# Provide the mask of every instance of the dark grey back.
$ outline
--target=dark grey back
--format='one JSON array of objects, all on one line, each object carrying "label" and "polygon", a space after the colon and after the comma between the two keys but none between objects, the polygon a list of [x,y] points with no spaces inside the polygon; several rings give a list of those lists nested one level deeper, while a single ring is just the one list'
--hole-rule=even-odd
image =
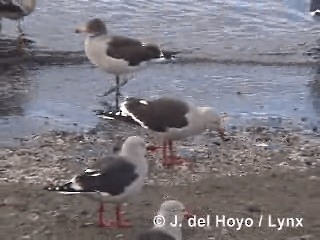
[{"label": "dark grey back", "polygon": [[168,98],[162,98],[155,100],[151,101],[147,101],[147,105],[140,102],[141,100],[145,101],[147,100],[135,98],[128,98],[126,101],[125,106],[129,112],[133,114],[135,117],[141,121],[150,129],[157,132],[165,132],[169,128],[180,128],[185,127],[188,123],[186,116],[189,110],[188,104],[182,101],[176,99]]},{"label": "dark grey back", "polygon": [[24,13],[20,7],[12,3],[12,1],[6,1],[2,0],[1,2],[0,0],[0,12],[5,12],[20,13],[22,16]]},{"label": "dark grey back", "polygon": [[150,44],[145,46],[139,41],[131,38],[120,36],[115,36],[108,42],[107,55],[117,59],[123,59],[129,62],[129,66],[137,66],[141,63],[155,58],[159,58],[161,53],[160,49],[155,45]]},{"label": "dark grey back", "polygon": [[[104,192],[108,193],[113,196],[121,194],[127,186],[128,186],[139,177],[135,170],[136,166],[135,165],[120,158],[114,161],[107,163],[105,167],[99,171],[91,173],[84,173],[80,175],[76,178],[77,183],[83,188],[82,192]],[[100,175],[96,176],[97,173],[100,173]]]}]

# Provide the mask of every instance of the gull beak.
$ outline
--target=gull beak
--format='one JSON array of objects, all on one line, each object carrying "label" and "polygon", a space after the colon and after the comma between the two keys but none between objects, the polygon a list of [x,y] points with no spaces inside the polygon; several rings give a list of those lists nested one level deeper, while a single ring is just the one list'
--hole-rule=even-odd
[{"label": "gull beak", "polygon": [[184,212],[184,219],[187,220],[195,216],[188,211],[186,209]]},{"label": "gull beak", "polygon": [[75,33],[84,33],[88,32],[86,27],[79,27],[75,29]]}]

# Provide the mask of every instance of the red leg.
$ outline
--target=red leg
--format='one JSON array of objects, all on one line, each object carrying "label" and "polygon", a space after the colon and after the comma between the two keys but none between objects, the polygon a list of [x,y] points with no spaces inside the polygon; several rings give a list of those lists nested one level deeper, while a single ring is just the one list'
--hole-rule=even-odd
[{"label": "red leg", "polygon": [[102,227],[106,228],[110,228],[112,227],[112,223],[107,221],[107,223],[104,219],[104,204],[102,203],[100,203],[100,206],[98,211],[99,215],[99,226]]},{"label": "red leg", "polygon": [[175,155],[173,149],[173,142],[174,141],[170,140],[168,142],[169,147],[170,155],[169,159],[167,159],[166,164],[167,166],[180,165],[186,164],[189,165],[190,163],[186,160],[182,158]]},{"label": "red leg", "polygon": [[121,211],[121,205],[118,205],[116,208],[116,213],[117,223],[117,227],[122,228],[126,228],[134,226],[129,222],[125,220],[122,218],[124,214],[125,213]]},{"label": "red leg", "polygon": [[147,145],[147,151],[154,152],[160,149],[162,147],[160,146],[149,145],[148,147]]},{"label": "red leg", "polygon": [[167,166],[169,165],[170,159],[167,158],[167,151],[166,153],[167,147],[167,143],[165,139],[163,142],[163,147],[162,151],[163,155],[163,166]]}]

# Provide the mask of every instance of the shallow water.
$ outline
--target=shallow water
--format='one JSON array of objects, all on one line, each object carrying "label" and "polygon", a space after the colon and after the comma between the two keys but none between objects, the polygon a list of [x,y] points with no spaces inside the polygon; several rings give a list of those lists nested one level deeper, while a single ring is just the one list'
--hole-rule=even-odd
[{"label": "shallow water", "polygon": [[[34,13],[25,19],[24,28],[28,36],[36,41],[33,47],[37,49],[48,49],[54,51],[83,51],[83,37],[75,34],[74,29],[92,17],[99,17],[107,21],[110,32],[117,34],[123,34],[149,41],[155,42],[166,48],[184,50],[184,61],[173,64],[158,64],[141,71],[122,89],[123,95],[150,97],[167,95],[182,97],[199,104],[214,106],[221,112],[226,112],[231,116],[230,123],[235,124],[243,124],[249,119],[260,119],[273,122],[279,119],[286,119],[301,124],[301,119],[307,122],[306,127],[311,128],[319,125],[320,107],[320,81],[314,57],[304,53],[317,46],[320,23],[308,14],[309,0],[278,0],[266,1],[250,0],[209,1],[169,0],[164,2],[159,0],[130,2],[117,0],[109,1],[66,1],[39,1],[37,9]],[[65,66],[35,66],[26,65],[16,66],[1,72],[0,85],[1,96],[0,105],[0,144],[9,144],[16,138],[53,129],[80,130],[92,128],[98,121],[92,110],[104,108],[101,102],[104,98],[98,96],[113,83],[113,76],[105,74],[88,64],[78,64]],[[3,33],[15,36],[15,22],[4,21]]]},{"label": "shallow water", "polygon": [[[300,53],[309,48],[318,38],[319,23],[312,18],[309,13],[309,0],[224,0],[210,1],[170,0],[164,1],[154,0],[148,1],[142,0],[131,2],[120,0],[105,1],[101,0],[93,1],[65,0],[49,1],[38,0],[37,10],[30,16],[25,19],[24,28],[26,33],[37,40],[37,46],[57,50],[83,50],[83,38],[73,32],[76,27],[85,23],[89,18],[96,17],[101,18],[107,22],[109,31],[114,34],[123,34],[134,37],[138,37],[146,41],[152,41],[168,48],[183,49],[187,52],[192,51],[193,57],[197,56],[216,59],[229,59],[250,60],[269,61],[270,54],[283,53],[282,57],[291,62],[300,62],[306,60]],[[15,22],[5,21],[4,32],[15,35]]]}]

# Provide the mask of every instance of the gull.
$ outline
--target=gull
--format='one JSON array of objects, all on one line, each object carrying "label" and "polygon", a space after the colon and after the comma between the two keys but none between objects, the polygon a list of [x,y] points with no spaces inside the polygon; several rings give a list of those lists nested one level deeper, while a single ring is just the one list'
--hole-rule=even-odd
[{"label": "gull", "polygon": [[[224,129],[221,125],[221,117],[212,107],[199,107],[184,101],[180,99],[163,97],[155,100],[146,100],[146,99],[130,97],[123,102],[120,107],[120,111],[113,115],[115,118],[120,117],[128,117],[141,126],[156,133],[158,138],[163,144],[163,165],[166,166],[178,165],[184,162],[181,158],[174,155],[173,148],[173,141],[183,139],[187,137],[199,134],[207,130],[213,130],[218,132],[220,137],[224,140]],[[169,147],[170,155],[168,158],[167,154],[167,147]],[[149,147],[148,150],[157,150]]]},{"label": "gull", "polygon": [[[116,77],[116,85],[115,89],[116,93],[116,110],[120,109],[119,108],[120,86],[126,85],[127,80],[120,84],[120,75],[125,75],[136,71],[146,66],[146,63],[153,60],[160,61],[172,59],[177,52],[168,51],[164,51],[154,44],[144,43],[137,39],[130,38],[125,36],[113,36],[108,33],[105,23],[101,19],[95,18],[87,22],[85,26],[76,29],[76,33],[87,33],[88,35],[85,40],[85,51],[86,55],[91,62],[99,68],[108,73],[114,74]],[[104,94],[107,95],[113,91],[108,91]]]},{"label": "gull", "polygon": [[[123,220],[123,213],[121,210],[121,204],[133,195],[139,194],[144,184],[144,181],[147,176],[148,170],[148,165],[145,157],[146,153],[146,146],[144,141],[141,137],[135,136],[130,136],[124,143],[119,154],[114,156],[110,156],[91,168],[87,169],[82,173],[75,176],[68,182],[61,185],[44,187],[47,191],[56,191],[63,194],[78,194],[87,196],[100,202],[100,206],[98,211],[99,215],[99,226],[108,228],[115,227],[123,228],[132,226],[132,224],[125,220]],[[106,221],[103,216],[104,210],[104,203],[116,203],[116,221]]]}]

